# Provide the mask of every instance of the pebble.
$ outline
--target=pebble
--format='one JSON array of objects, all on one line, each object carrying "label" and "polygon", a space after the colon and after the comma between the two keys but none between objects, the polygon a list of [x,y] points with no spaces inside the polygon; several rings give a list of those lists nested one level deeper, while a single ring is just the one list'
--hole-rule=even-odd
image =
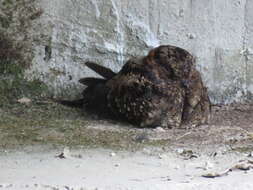
[{"label": "pebble", "polygon": [[163,155],[159,154],[158,157],[159,159],[163,159],[165,157]]},{"label": "pebble", "polygon": [[112,157],[116,156],[116,153],[112,152],[110,154],[111,158]]},{"label": "pebble", "polygon": [[204,166],[205,170],[212,169],[214,166],[214,164],[208,161],[206,162],[205,163],[205,168]]},{"label": "pebble", "polygon": [[247,154],[247,157],[253,157],[253,152],[249,152],[251,153]]},{"label": "pebble", "polygon": [[177,153],[182,154],[184,151],[185,150],[180,148],[176,150]]},{"label": "pebble", "polygon": [[27,104],[31,103],[31,99],[24,97],[18,100],[18,102],[22,104]]},{"label": "pebble", "polygon": [[187,36],[189,39],[193,39],[197,37],[196,36],[195,34],[188,33]]},{"label": "pebble", "polygon": [[34,187],[38,187],[39,185],[38,184],[34,184]]},{"label": "pebble", "polygon": [[65,147],[63,151],[64,156],[66,157],[70,157],[70,149],[67,147]]},{"label": "pebble", "polygon": [[153,130],[156,132],[165,132],[165,129],[161,127],[157,127]]}]

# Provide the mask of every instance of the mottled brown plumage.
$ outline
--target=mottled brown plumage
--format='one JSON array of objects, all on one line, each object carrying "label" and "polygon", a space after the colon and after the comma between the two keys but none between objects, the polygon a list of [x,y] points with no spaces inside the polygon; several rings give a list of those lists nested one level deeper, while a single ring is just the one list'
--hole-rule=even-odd
[{"label": "mottled brown plumage", "polygon": [[99,103],[103,111],[112,113],[114,116],[126,119],[128,121],[141,127],[150,127],[161,126],[165,128],[178,127],[183,123],[193,125],[199,125],[207,122],[210,112],[210,103],[207,91],[203,84],[200,73],[196,70],[194,57],[184,49],[169,45],[167,46],[160,46],[150,51],[147,56],[136,59],[132,59],[128,60],[121,70],[117,74],[108,69],[91,62],[85,64],[105,78],[104,79],[86,78],[80,79],[80,82],[88,86],[83,93],[86,106],[97,108]]}]

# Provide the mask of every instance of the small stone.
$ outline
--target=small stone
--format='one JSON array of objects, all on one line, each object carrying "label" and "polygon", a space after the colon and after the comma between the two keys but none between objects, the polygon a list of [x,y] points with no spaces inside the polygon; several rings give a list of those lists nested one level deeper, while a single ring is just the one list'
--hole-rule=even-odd
[{"label": "small stone", "polygon": [[69,157],[70,155],[70,151],[68,147],[65,147],[63,151],[65,157]]},{"label": "small stone", "polygon": [[196,38],[196,35],[191,33],[189,33],[186,35],[189,39],[193,39]]},{"label": "small stone", "polygon": [[219,154],[217,152],[213,152],[213,154],[212,152],[210,156],[213,157],[215,157]]},{"label": "small stone", "polygon": [[155,130],[155,132],[165,132],[165,129],[161,127],[157,127],[153,130]]},{"label": "small stone", "polygon": [[246,156],[249,157],[253,157],[253,152],[251,152]]},{"label": "small stone", "polygon": [[182,154],[184,153],[184,149],[179,148],[179,149],[176,150],[177,153]]},{"label": "small stone", "polygon": [[205,170],[212,169],[214,166],[214,164],[210,162],[206,161],[208,162],[205,162],[205,168],[204,166]]},{"label": "small stone", "polygon": [[116,153],[112,152],[110,154],[111,158],[112,157],[116,156]]},{"label": "small stone", "polygon": [[66,159],[64,158],[70,157],[70,151],[68,147],[65,147],[62,153],[54,157],[57,157],[61,159]]},{"label": "small stone", "polygon": [[24,97],[18,100],[18,102],[22,104],[27,104],[31,103],[31,99]]},{"label": "small stone", "polygon": [[207,178],[213,178],[220,177],[222,176],[218,173],[208,173],[201,176]]},{"label": "small stone", "polygon": [[117,163],[113,166],[118,167],[121,165],[118,163]]},{"label": "small stone", "polygon": [[36,187],[40,186],[38,184],[34,184],[35,188]]}]

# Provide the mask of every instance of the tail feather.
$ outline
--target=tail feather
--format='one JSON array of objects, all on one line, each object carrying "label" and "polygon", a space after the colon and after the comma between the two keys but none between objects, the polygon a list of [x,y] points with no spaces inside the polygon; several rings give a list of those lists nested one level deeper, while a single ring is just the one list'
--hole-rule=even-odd
[{"label": "tail feather", "polygon": [[99,78],[85,77],[86,78],[81,78],[79,81],[80,83],[85,85],[88,86],[92,86],[96,85],[100,83],[101,85],[101,83],[105,83],[107,80]]},{"label": "tail feather", "polygon": [[100,75],[106,79],[110,79],[114,77],[117,74],[114,72],[110,69],[103,66],[96,64],[98,63],[90,62],[89,61],[85,63],[85,65]]}]

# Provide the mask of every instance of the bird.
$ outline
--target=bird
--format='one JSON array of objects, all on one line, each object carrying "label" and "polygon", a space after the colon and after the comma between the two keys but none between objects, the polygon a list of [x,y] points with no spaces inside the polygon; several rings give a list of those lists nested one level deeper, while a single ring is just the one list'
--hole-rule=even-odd
[{"label": "bird", "polygon": [[108,104],[109,108],[115,115],[125,119],[134,124],[141,127],[155,127],[160,126],[167,128],[180,125],[183,106],[184,89],[180,87],[179,82],[169,79],[170,72],[168,72],[151,57],[149,56],[136,59],[129,59],[118,74],[107,83],[110,89],[111,89],[108,94]]},{"label": "bird", "polygon": [[165,67],[169,69],[172,74],[171,78],[181,81],[181,83],[185,90],[184,107],[182,115],[182,119],[183,123],[193,126],[197,126],[201,124],[205,124],[209,122],[211,113],[211,106],[210,99],[208,95],[207,89],[204,85],[200,72],[196,68],[196,61],[195,57],[185,50],[181,48],[173,46],[161,46],[152,50],[148,53],[152,56]]},{"label": "bird", "polygon": [[131,58],[126,62],[118,73],[114,72],[110,69],[96,63],[88,61],[84,64],[92,70],[99,74],[101,78],[84,77],[79,80],[80,83],[87,86],[83,92],[83,98],[81,101],[85,108],[93,110],[99,110],[108,113],[113,117],[123,119],[139,127],[144,128],[149,127],[178,128],[184,124],[194,126],[194,127],[203,124],[208,123],[208,119],[210,115],[210,101],[207,90],[202,80],[201,75],[196,68],[196,58],[186,50],[172,45],[162,45],[150,50],[146,56]]}]

